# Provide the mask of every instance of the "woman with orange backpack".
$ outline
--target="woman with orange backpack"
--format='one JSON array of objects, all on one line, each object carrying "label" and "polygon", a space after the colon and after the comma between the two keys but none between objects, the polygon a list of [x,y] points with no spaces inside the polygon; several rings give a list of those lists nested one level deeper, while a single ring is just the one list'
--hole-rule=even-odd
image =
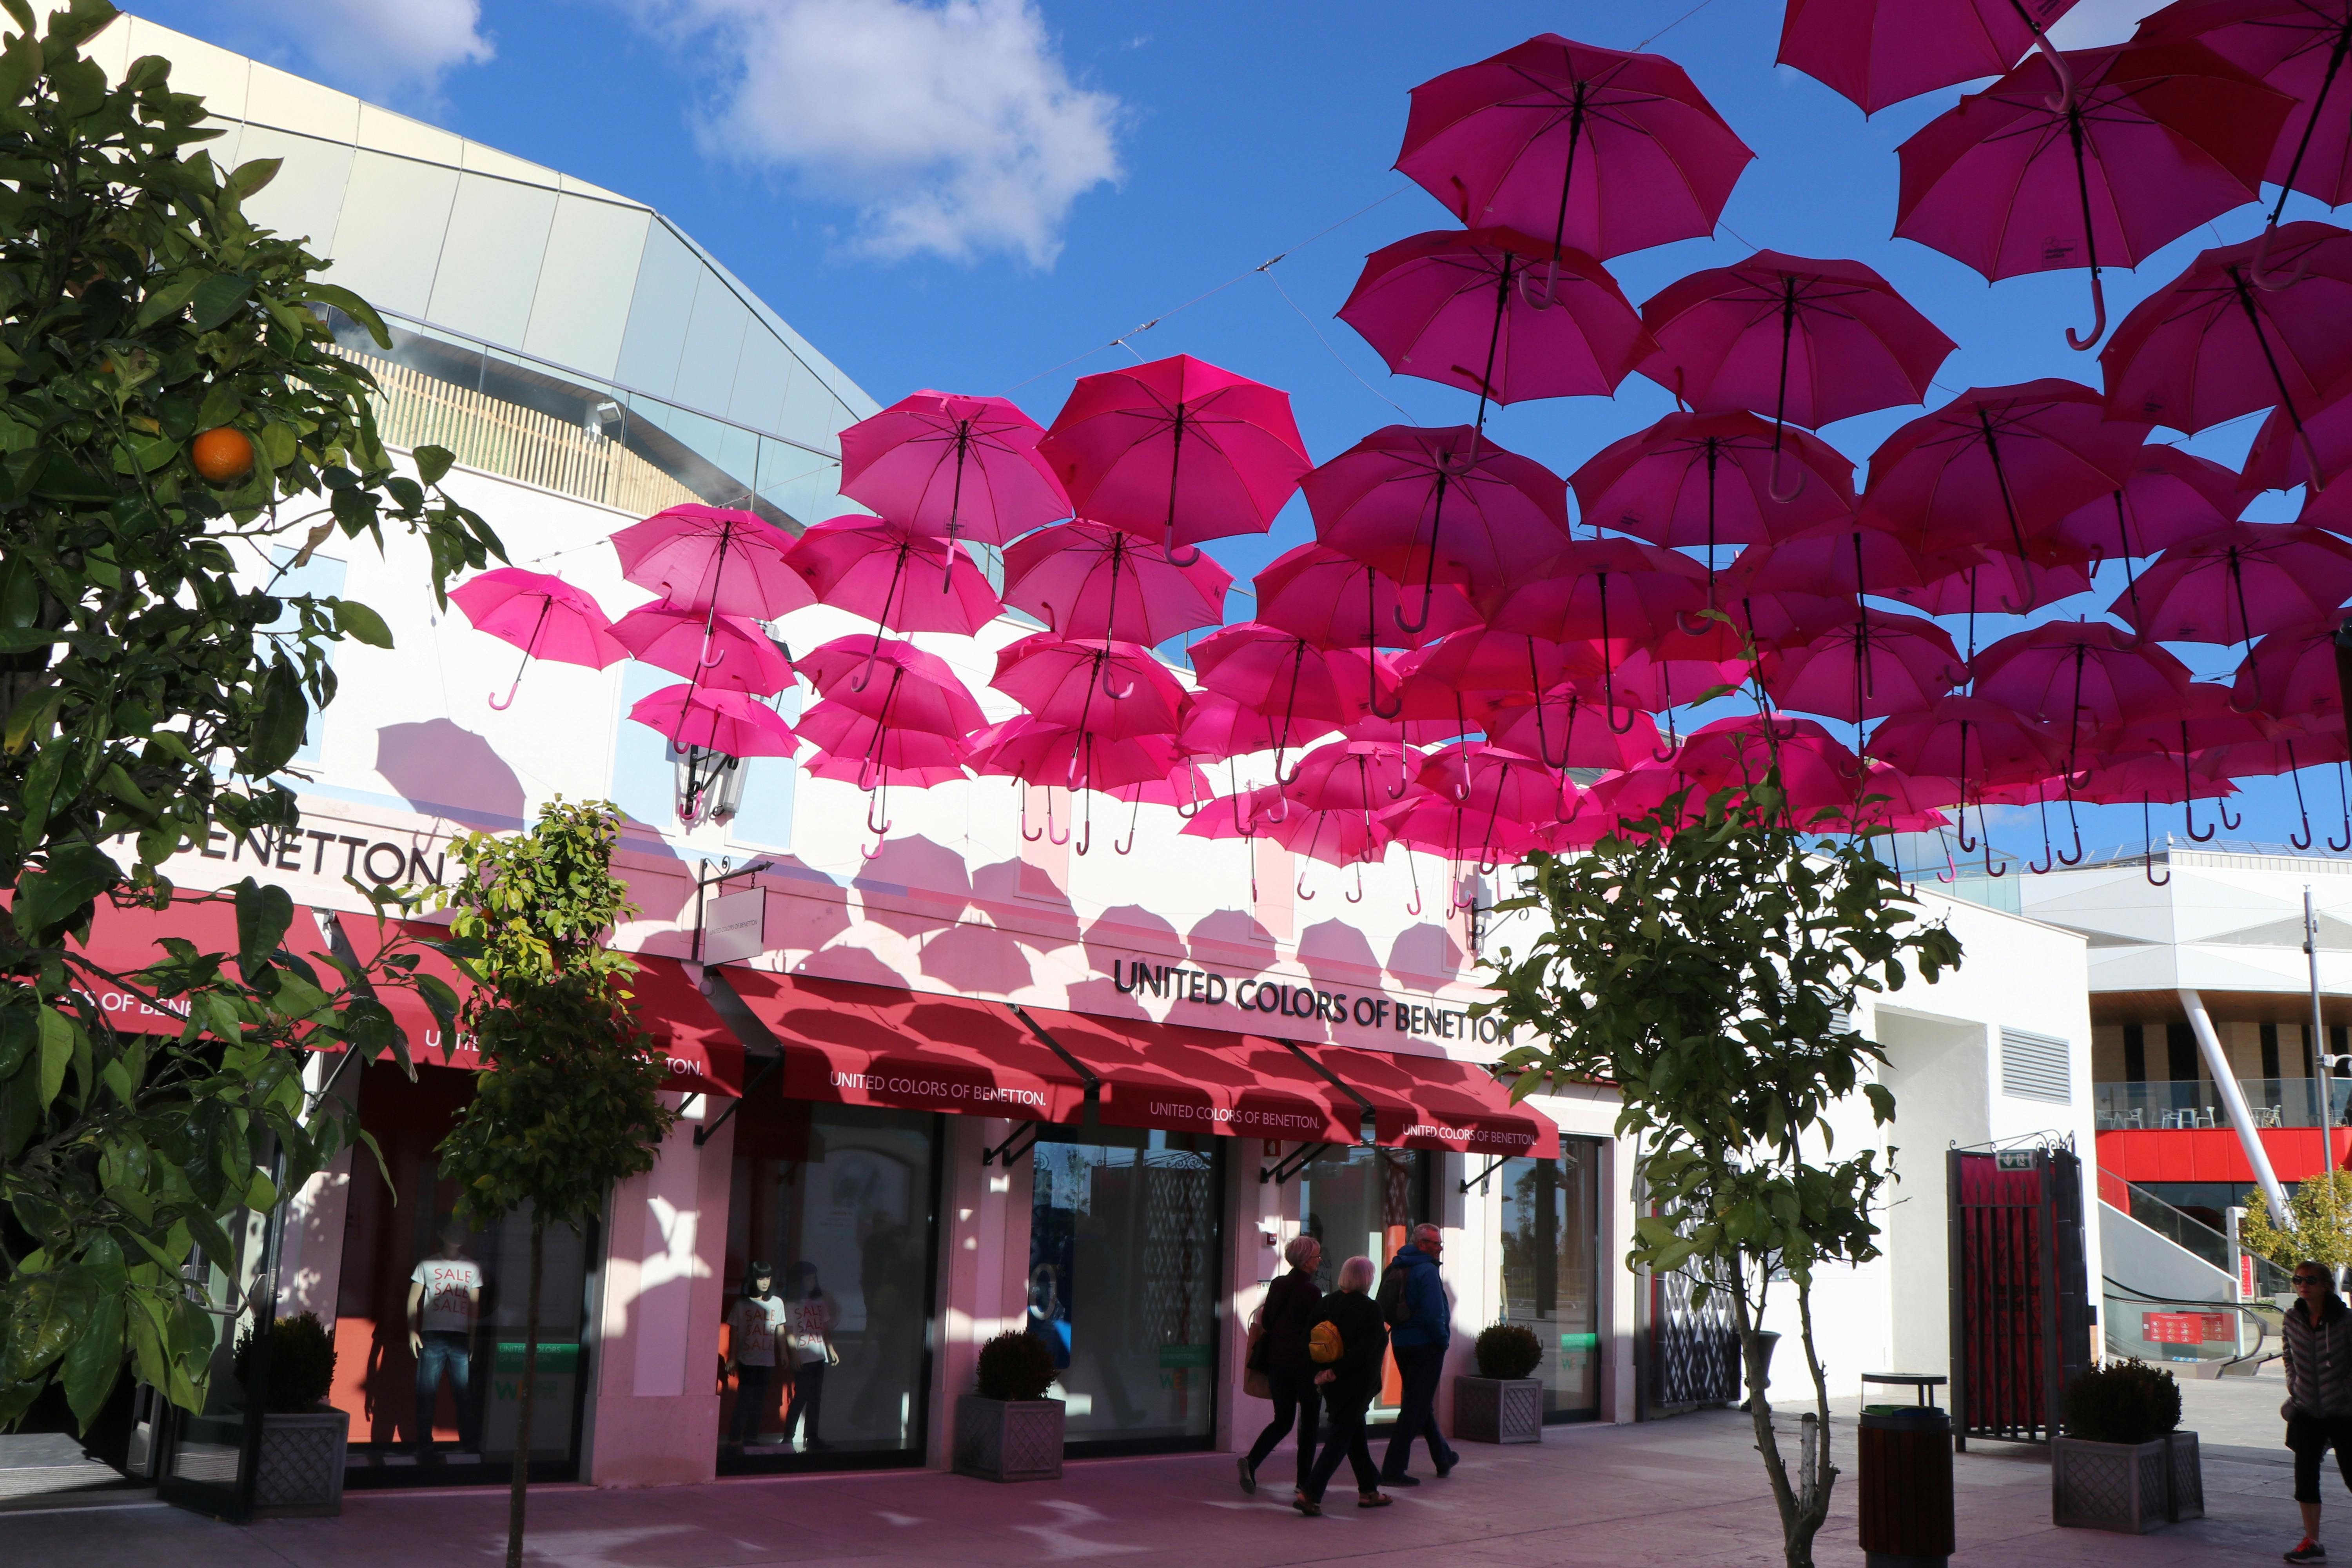
[{"label": "woman with orange backpack", "polygon": [[1370,1258],[1360,1256],[1349,1258],[1339,1270],[1335,1290],[1327,1297],[1309,1333],[1308,1354],[1318,1368],[1314,1382],[1321,1389],[1330,1429],[1310,1474],[1304,1478],[1293,1505],[1305,1516],[1320,1516],[1322,1494],[1343,1458],[1351,1465],[1359,1487],[1359,1508],[1386,1507],[1392,1500],[1379,1490],[1380,1472],[1370,1453],[1366,1429],[1367,1410],[1380,1389],[1388,1345],[1388,1330],[1370,1292],[1378,1272]]}]

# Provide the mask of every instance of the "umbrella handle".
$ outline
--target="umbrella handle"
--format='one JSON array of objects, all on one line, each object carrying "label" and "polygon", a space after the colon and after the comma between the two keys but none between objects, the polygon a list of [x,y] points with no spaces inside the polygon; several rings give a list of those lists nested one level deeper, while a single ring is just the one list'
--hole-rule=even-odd
[{"label": "umbrella handle", "polygon": [[1078,835],[1074,849],[1075,854],[1083,858],[1087,852],[1091,845],[1091,805],[1090,799],[1085,814],[1083,832]]},{"label": "umbrella handle", "polygon": [[1990,834],[1986,831],[1982,839],[1982,854],[1984,869],[1989,879],[1997,879],[2008,874],[2008,868],[2005,865],[1996,870],[1990,856]]},{"label": "umbrella handle", "polygon": [[1796,500],[1802,492],[1806,482],[1805,470],[1801,465],[1796,469],[1796,483],[1784,493],[1780,487],[1780,473],[1784,452],[1779,445],[1776,434],[1776,443],[1768,474],[1768,494],[1777,504],[1787,505]]},{"label": "umbrella handle", "polygon": [[2070,857],[2063,852],[2058,856],[2061,863],[2070,867],[2078,865],[2084,858],[2084,852],[2078,818],[2074,812],[2074,803],[2070,793],[2068,803],[2069,808],[2069,820],[2074,840],[2074,852]]},{"label": "umbrella handle", "polygon": [[1058,847],[1070,844],[1073,834],[1066,830],[1057,837],[1054,833],[1053,821],[1051,786],[1046,786],[1047,791],[1045,804],[1046,821],[1045,832],[1048,841]]},{"label": "umbrella handle", "polygon": [[[2225,799],[2216,796],[2216,808],[2221,830],[2234,832],[2242,826],[2242,817],[2232,821]],[[2296,846],[2300,848],[2309,848],[2307,833],[2305,840]]]},{"label": "umbrella handle", "polygon": [[2308,272],[2310,253],[2307,249],[2298,263],[2293,275],[2283,280],[2263,275],[2269,250],[2276,231],[2275,218],[2265,228],[2257,249],[2247,268],[2247,277],[2256,287],[2267,292],[2282,291],[2302,281]]},{"label": "umbrella handle", "polygon": [[1383,708],[1379,699],[1378,670],[1367,661],[1370,678],[1368,682],[1368,708],[1372,716],[1387,721],[1400,719],[1404,709],[1401,690],[1397,693],[1395,708],[1391,709]]},{"label": "umbrella handle", "polygon": [[2046,34],[2037,27],[2035,31],[2035,47],[2048,61],[2059,81],[2061,90],[2057,97],[2044,99],[2046,107],[2052,113],[2064,113],[2072,107],[2074,99],[2075,89],[2073,75],[2061,52],[2051,42]]},{"label": "umbrella handle", "polygon": [[1181,547],[1188,552],[1182,559],[1179,559],[1176,547],[1163,545],[1163,557],[1169,565],[1181,569],[1188,568],[1202,560],[1202,552],[1196,544]]},{"label": "umbrella handle", "polygon": [[1024,842],[1038,842],[1045,836],[1042,829],[1036,833],[1030,832],[1027,826],[1026,811],[1026,799],[1028,781],[1021,780],[1019,795],[1019,830]]},{"label": "umbrella handle", "polygon": [[1311,901],[1318,896],[1307,889],[1305,874],[1308,861],[1303,857],[1295,887],[1295,895],[1298,901]]},{"label": "umbrella handle", "polygon": [[1517,281],[1517,290],[1522,301],[1533,310],[1541,311],[1558,305],[1557,288],[1558,257],[1556,253],[1548,263],[1540,293],[1530,287],[1532,270],[1521,272]]},{"label": "umbrella handle", "polygon": [[1403,857],[1407,863],[1412,893],[1406,908],[1408,918],[1418,920],[1423,912],[1423,901],[1418,881],[1417,864],[1411,850],[1407,848]]},{"label": "umbrella handle", "polygon": [[1133,695],[1139,678],[1131,679],[1123,689],[1114,688],[1111,678],[1111,666],[1107,658],[1102,664],[1099,679],[1103,694],[1114,700],[1123,700]]},{"label": "umbrella handle", "polygon": [[1355,866],[1355,890],[1351,893],[1343,895],[1346,900],[1352,904],[1363,902],[1364,893],[1362,873],[1362,863],[1360,859]]},{"label": "umbrella handle", "polygon": [[2073,328],[2066,329],[2066,340],[2070,347],[2079,352],[2087,352],[2095,348],[2106,332],[2107,314],[2102,278],[2095,268],[2091,273],[2091,289],[2095,310],[2095,321],[2087,336],[2079,335]]},{"label": "umbrella handle", "polygon": [[487,698],[488,705],[495,711],[505,711],[509,708],[517,693],[522,672],[520,668],[503,699],[492,693]]},{"label": "umbrella handle", "polygon": [[1112,842],[1112,848],[1116,854],[1125,857],[1131,853],[1139,821],[1141,789],[1139,784],[1136,788],[1129,830],[1124,846],[1116,841]]}]

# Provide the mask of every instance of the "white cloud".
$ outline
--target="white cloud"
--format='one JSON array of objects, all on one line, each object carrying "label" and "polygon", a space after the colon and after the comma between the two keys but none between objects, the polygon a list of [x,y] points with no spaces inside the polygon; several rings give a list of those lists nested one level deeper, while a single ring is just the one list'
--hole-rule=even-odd
[{"label": "white cloud", "polygon": [[482,33],[480,0],[245,0],[242,9],[297,49],[318,73],[361,91],[435,96],[446,72],[459,66],[487,64],[496,53],[491,39]]},{"label": "white cloud", "polygon": [[1075,84],[1032,0],[622,0],[636,16],[697,58],[722,62],[714,72],[716,94],[697,124],[706,152],[732,163],[789,174],[808,195],[856,210],[857,249],[891,259],[929,252],[958,261],[1002,252],[1048,267],[1061,249],[1061,232],[1076,197],[1122,174],[1115,136],[1123,110],[1116,97]]}]

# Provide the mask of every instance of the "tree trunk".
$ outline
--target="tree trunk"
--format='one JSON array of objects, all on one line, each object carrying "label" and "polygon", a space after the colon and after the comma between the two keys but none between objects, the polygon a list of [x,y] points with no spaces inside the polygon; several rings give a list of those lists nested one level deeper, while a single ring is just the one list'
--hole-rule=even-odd
[{"label": "tree trunk", "polygon": [[519,1425],[510,1484],[509,1537],[506,1568],[522,1568],[529,1463],[532,1443],[543,1258],[544,1225],[535,1209],[531,1224],[524,1361],[519,1414]]},{"label": "tree trunk", "polygon": [[1801,1336],[1814,1384],[1817,1409],[1804,1417],[1800,1440],[1800,1478],[1794,1486],[1790,1482],[1767,1401],[1764,1343],[1741,1276],[1729,1287],[1742,1353],[1743,1373],[1757,1448],[1764,1459],[1768,1479],[1781,1520],[1786,1568],[1813,1568],[1811,1544],[1827,1514],[1832,1489],[1838,1472],[1831,1463],[1826,1385],[1813,1344],[1809,1288],[1796,1284],[1801,1319]]}]

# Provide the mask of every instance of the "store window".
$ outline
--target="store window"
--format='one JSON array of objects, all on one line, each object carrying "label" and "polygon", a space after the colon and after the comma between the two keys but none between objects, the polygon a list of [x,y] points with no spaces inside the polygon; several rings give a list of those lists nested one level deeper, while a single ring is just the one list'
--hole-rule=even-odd
[{"label": "store window", "polygon": [[[1323,1252],[1317,1280],[1327,1294],[1334,1289],[1339,1270],[1350,1256],[1367,1256],[1381,1268],[1408,1240],[1412,1226],[1431,1218],[1432,1157],[1427,1152],[1357,1146],[1333,1150],[1309,1163],[1299,1180],[1301,1232],[1321,1242]],[[1392,1418],[1401,1403],[1402,1382],[1391,1359],[1370,1415],[1375,1422]]]},{"label": "store window", "polygon": [[1501,1186],[1503,1321],[1528,1326],[1544,1348],[1544,1359],[1535,1375],[1543,1381],[1547,1421],[1593,1419],[1599,1415],[1601,1300],[1599,1259],[1603,1144],[1598,1140],[1563,1138],[1557,1161],[1516,1158],[1506,1161],[1494,1178]]},{"label": "store window", "polygon": [[719,1468],[721,1473],[919,1464],[924,1447],[935,1257],[939,1152],[944,1121],[935,1113],[768,1099],[747,1100],[737,1117],[726,1256]]},{"label": "store window", "polygon": [[1213,1440],[1217,1370],[1216,1330],[1222,1290],[1223,1147],[1228,1141],[1207,1134],[1048,1128],[1030,1152],[1034,1166],[1028,1308],[1030,1331],[1046,1339],[1060,1373],[1055,1396],[1065,1400],[1066,1451],[1099,1455],[1206,1447]]},{"label": "store window", "polygon": [[[363,1147],[351,1160],[335,1322],[336,1363],[331,1403],[351,1415],[346,1486],[443,1485],[508,1480],[518,1450],[528,1299],[530,1212],[527,1205],[482,1229],[457,1218],[457,1184],[441,1173],[435,1151],[474,1095],[475,1072],[420,1064],[414,1084],[385,1060],[363,1067],[359,1092],[360,1125],[377,1141],[390,1181]],[[559,1224],[545,1234],[539,1318],[538,1382],[529,1456],[532,1479],[568,1479],[576,1476],[582,1415],[589,1373],[588,1300],[598,1237]]]}]

